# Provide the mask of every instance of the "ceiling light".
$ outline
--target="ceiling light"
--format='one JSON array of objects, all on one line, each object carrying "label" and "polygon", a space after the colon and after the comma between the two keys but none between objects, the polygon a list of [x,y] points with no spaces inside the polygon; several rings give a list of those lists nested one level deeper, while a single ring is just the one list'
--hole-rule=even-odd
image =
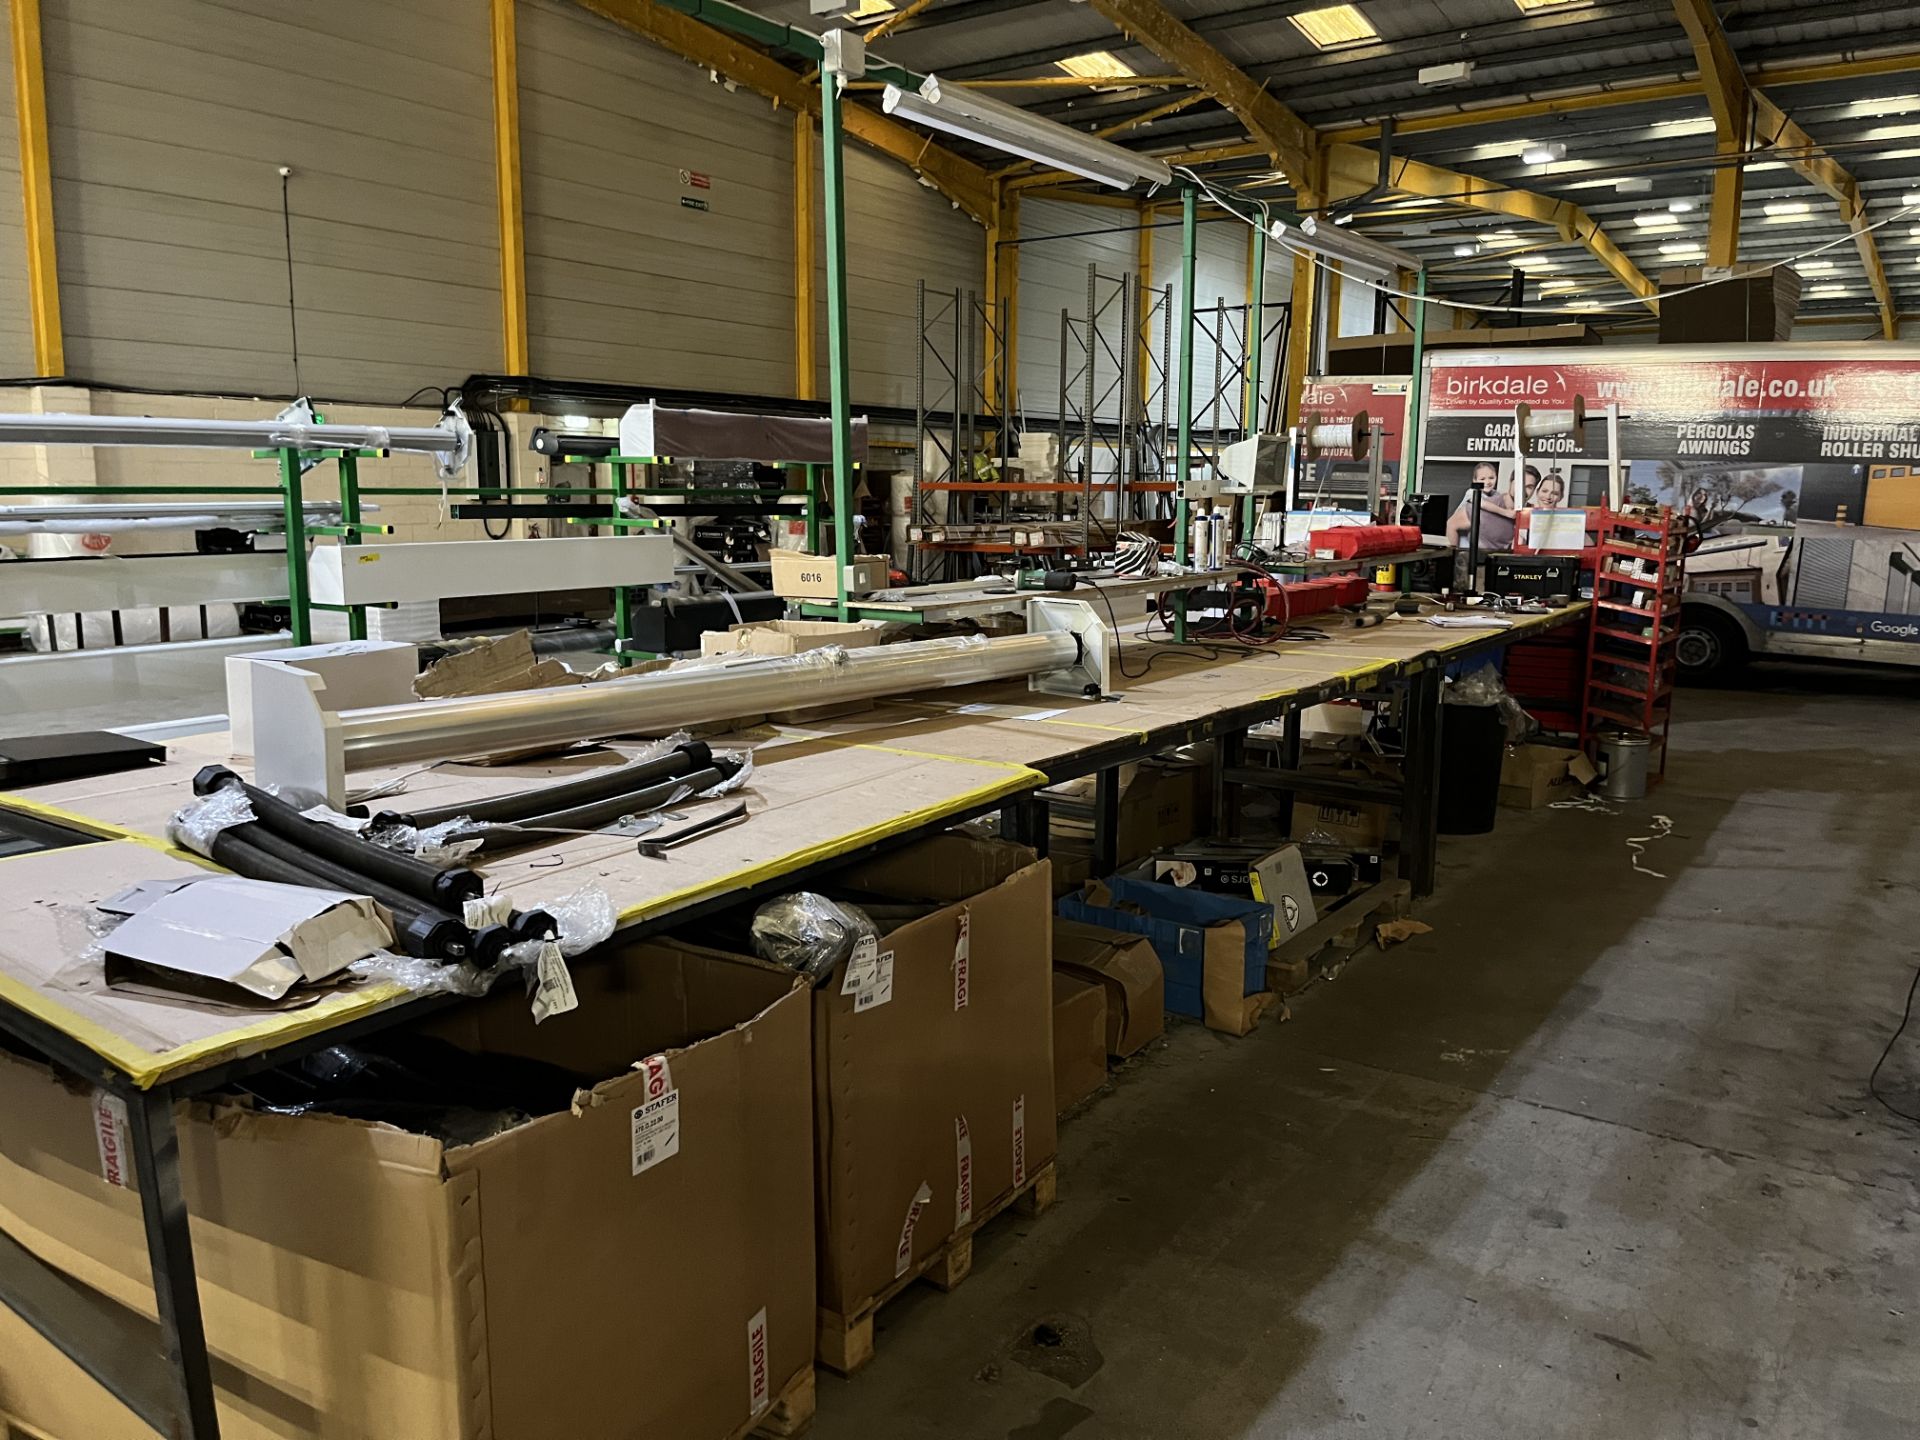
[{"label": "ceiling light", "polygon": [[974,91],[942,86],[936,76],[928,76],[916,93],[889,84],[884,88],[882,106],[885,112],[1013,154],[1074,173],[1120,190],[1141,183],[1158,186],[1172,182],[1172,171],[1164,162],[1079,133],[1058,123]]},{"label": "ceiling light", "polygon": [[1318,221],[1310,216],[1296,228],[1276,220],[1269,229],[1272,239],[1287,248],[1341,262],[1349,271],[1380,280],[1390,279],[1400,268],[1418,272],[1424,267],[1421,259],[1412,253]]},{"label": "ceiling light", "polygon": [[1763,207],[1764,214],[1771,217],[1782,217],[1809,214],[1812,207],[1808,201],[1795,200],[1793,201],[1770,201],[1765,203]]},{"label": "ceiling light", "polygon": [[1690,198],[1681,197],[1670,200],[1667,207],[1670,213],[1679,214],[1692,213],[1696,208],[1696,202]]},{"label": "ceiling light", "polygon": [[1673,241],[1661,243],[1658,248],[1661,254],[1676,256],[1697,256],[1705,254],[1704,247],[1696,241]]},{"label": "ceiling light", "polygon": [[1467,242],[1454,245],[1452,253],[1457,257],[1465,258],[1477,255],[1481,248],[1477,243]]},{"label": "ceiling light", "polygon": [[1825,260],[1812,260],[1800,262],[1790,267],[1804,273],[1820,273],[1829,272],[1834,269],[1834,262]]},{"label": "ceiling light", "polygon": [[1587,3],[1587,0],[1515,0],[1516,7],[1524,14],[1531,14],[1546,11],[1569,8],[1575,5]]},{"label": "ceiling light", "polygon": [[1652,179],[1644,177],[1631,177],[1617,180],[1613,185],[1618,194],[1641,194],[1650,193],[1653,187]]},{"label": "ceiling light", "polygon": [[1902,197],[1902,206],[1920,206],[1920,192],[1907,192]]},{"label": "ceiling light", "polygon": [[1289,17],[1292,24],[1318,49],[1325,50],[1359,44],[1379,38],[1377,30],[1353,4],[1337,4],[1327,7],[1295,14]]},{"label": "ceiling light", "polygon": [[1523,149],[1521,156],[1523,163],[1532,166],[1546,165],[1565,158],[1566,154],[1565,143],[1553,142],[1532,144]]},{"label": "ceiling light", "polygon": [[1865,141],[1874,141],[1912,138],[1920,135],[1920,124],[1912,123],[1904,123],[1895,125],[1875,127],[1864,132],[1859,138]]},{"label": "ceiling light", "polygon": [[1058,68],[1070,75],[1088,79],[1123,79],[1137,76],[1138,72],[1111,51],[1099,50],[1057,61]]},{"label": "ceiling light", "polygon": [[1680,222],[1670,214],[1662,212],[1648,212],[1634,215],[1631,222],[1636,226],[1645,229],[1670,229],[1679,227]]},{"label": "ceiling light", "polygon": [[1536,254],[1514,256],[1510,262],[1512,267],[1527,270],[1556,268],[1558,262],[1547,256]]},{"label": "ceiling light", "polygon": [[1710,115],[1695,118],[1681,119],[1658,122],[1649,127],[1646,133],[1648,138],[1674,138],[1713,133],[1716,125]]},{"label": "ceiling light", "polygon": [[1815,285],[1807,293],[1810,297],[1821,298],[1843,296],[1849,293],[1850,287],[1837,284]]}]

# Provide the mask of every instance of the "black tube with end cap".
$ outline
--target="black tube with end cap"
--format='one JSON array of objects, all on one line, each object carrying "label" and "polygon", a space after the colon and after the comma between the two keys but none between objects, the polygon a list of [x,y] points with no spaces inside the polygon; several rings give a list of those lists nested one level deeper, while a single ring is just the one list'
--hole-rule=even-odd
[{"label": "black tube with end cap", "polygon": [[534,815],[549,814],[617,794],[626,794],[667,779],[706,768],[714,762],[711,750],[706,743],[692,740],[651,759],[600,770],[586,776],[525,791],[407,813],[384,811],[375,817],[375,824],[401,824],[423,829],[465,817],[479,823],[513,823]]}]

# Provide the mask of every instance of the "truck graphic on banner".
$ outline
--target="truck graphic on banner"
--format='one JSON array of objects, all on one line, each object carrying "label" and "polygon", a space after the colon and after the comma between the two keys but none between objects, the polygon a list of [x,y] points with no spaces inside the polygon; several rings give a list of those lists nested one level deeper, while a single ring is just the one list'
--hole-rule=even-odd
[{"label": "truck graphic on banner", "polygon": [[[1418,489],[1457,498],[1476,480],[1505,506],[1601,504],[1607,497],[1607,407],[1617,407],[1620,471],[1627,500],[1667,504],[1694,517],[1705,539],[1689,560],[1678,657],[1683,670],[1708,673],[1763,654],[1920,664],[1920,348],[1875,345],[1772,346],[1764,357],[1717,347],[1602,348],[1508,352],[1457,351],[1430,356]],[[1514,404],[1524,402],[1537,412],[1570,409],[1577,395],[1588,409],[1584,441],[1565,434],[1542,441],[1514,474]]]}]

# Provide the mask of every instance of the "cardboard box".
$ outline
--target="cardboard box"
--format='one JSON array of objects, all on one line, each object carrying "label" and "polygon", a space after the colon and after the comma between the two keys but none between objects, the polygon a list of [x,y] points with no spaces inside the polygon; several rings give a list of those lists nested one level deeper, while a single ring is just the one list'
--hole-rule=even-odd
[{"label": "cardboard box", "polygon": [[1117,876],[1105,882],[1092,881],[1080,895],[1064,897],[1056,906],[1061,917],[1147,936],[1163,966],[1166,1008],[1171,1012],[1203,1019],[1208,1027],[1239,1036],[1249,1031],[1271,998],[1265,992],[1265,957],[1271,946],[1272,910],[1262,903]]},{"label": "cardboard box", "polygon": [[1274,915],[1273,942],[1275,946],[1316,923],[1318,917],[1309,877],[1300,847],[1290,844],[1276,849],[1219,843],[1184,846],[1151,860],[1151,878],[1157,882],[1250,898],[1270,905]]},{"label": "cardboard box", "polygon": [[[775,549],[771,554],[771,588],[781,597],[808,599],[837,599],[834,556],[819,557],[793,550]],[[889,572],[886,556],[856,555],[848,568],[847,594],[862,594],[887,587]]]},{"label": "cardboard box", "polygon": [[1101,985],[1106,995],[1106,1052],[1115,1059],[1131,1056],[1164,1032],[1165,993],[1163,967],[1149,940],[1138,935],[1057,917],[1053,927],[1053,962],[1055,971]]},{"label": "cardboard box", "polygon": [[1801,296],[1801,280],[1797,272],[1785,265],[1741,274],[1736,267],[1695,267],[1678,267],[1662,271],[1657,277],[1661,290],[1659,343],[1728,343],[1783,342],[1791,339]]},{"label": "cardboard box", "polygon": [[1503,759],[1499,785],[1499,800],[1502,805],[1525,810],[1541,808],[1555,800],[1572,796],[1579,792],[1580,784],[1569,771],[1572,761],[1584,758],[1579,751],[1562,747],[1539,744],[1508,746]]},{"label": "cardboard box", "polygon": [[417,645],[392,641],[366,640],[243,653],[225,658],[226,689],[232,758],[249,760],[254,754],[252,678],[258,665],[291,666],[321,675],[326,687],[319,699],[328,712],[410,702],[414,697],[411,687],[420,668]]},{"label": "cardboard box", "polygon": [[780,619],[732,625],[724,632],[708,631],[701,636],[701,655],[706,656],[744,654],[777,656],[792,655],[823,647],[859,648],[879,644],[886,628],[881,624]]},{"label": "cardboard box", "polygon": [[[544,1060],[601,1080],[563,1108],[464,1146],[348,1117],[263,1113],[234,1102],[181,1106],[181,1164],[226,1440],[621,1436],[725,1440],[812,1365],[814,1334],[812,1138],[808,996],[797,976],[770,966],[641,943],[577,970],[581,1007],[535,1028],[519,989],[449,1012],[432,1030],[470,1052]],[[154,1304],[137,1195],[104,1179],[90,1093],[37,1064],[0,1055],[0,1226],[50,1264],[149,1316]],[[71,1377],[37,1353],[0,1344],[0,1407],[59,1440],[94,1440],[124,1431],[126,1411],[99,1388],[44,1390]],[[83,1404],[101,1419],[76,1425]]]},{"label": "cardboard box", "polygon": [[1392,808],[1383,802],[1353,802],[1296,798],[1292,811],[1291,838],[1304,843],[1337,845],[1354,850],[1375,851],[1380,849],[1388,838]]},{"label": "cardboard box", "polygon": [[1106,1081],[1107,1033],[1107,1000],[1103,986],[1054,971],[1052,1007],[1054,1101],[1056,1113],[1063,1113],[1098,1090]]},{"label": "cardboard box", "polygon": [[949,1238],[1011,1192],[1024,1188],[1057,1153],[1053,1088],[1050,866],[1023,846],[946,833],[838,872],[833,890],[929,907],[881,936],[869,982],[832,984],[813,993],[819,1191],[820,1307],[845,1317],[940,1250]]}]

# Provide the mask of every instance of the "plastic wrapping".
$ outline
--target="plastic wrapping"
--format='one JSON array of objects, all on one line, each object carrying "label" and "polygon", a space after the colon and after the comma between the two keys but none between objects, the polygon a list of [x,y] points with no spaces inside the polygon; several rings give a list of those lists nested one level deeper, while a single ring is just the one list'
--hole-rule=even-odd
[{"label": "plastic wrapping", "polygon": [[717,759],[730,759],[740,766],[735,773],[717,784],[700,792],[700,798],[711,798],[721,796],[745,786],[750,782],[754,771],[754,755],[751,747],[739,750],[715,753]]},{"label": "plastic wrapping", "polygon": [[1443,695],[1443,703],[1473,706],[1498,706],[1502,714],[1508,744],[1517,743],[1539,730],[1538,723],[1507,690],[1499,670],[1490,662],[1476,670],[1450,681]]},{"label": "plastic wrapping", "polygon": [[411,957],[391,952],[378,952],[351,963],[347,968],[349,973],[366,980],[395,983],[413,994],[421,996],[448,993],[477,997],[487,994],[498,979],[518,966],[512,952],[520,947],[510,947],[499,962],[484,969],[466,965],[450,965],[436,959]]},{"label": "plastic wrapping", "polygon": [[254,822],[257,817],[242,787],[233,785],[222,787],[176,812],[169,822],[168,834],[177,844],[211,860],[214,841],[221,832],[238,825]]},{"label": "plastic wrapping", "polygon": [[870,918],[858,908],[813,892],[798,892],[769,901],[756,911],[751,928],[754,951],[759,957],[788,967],[810,978],[816,988],[825,986],[848,959],[861,939],[877,942],[880,934]]},{"label": "plastic wrapping", "polygon": [[386,824],[370,827],[366,832],[367,838],[377,845],[414,856],[427,864],[441,866],[457,865],[482,847],[479,839],[454,840],[453,836],[478,828],[473,820],[464,815],[421,830],[402,824]]}]

